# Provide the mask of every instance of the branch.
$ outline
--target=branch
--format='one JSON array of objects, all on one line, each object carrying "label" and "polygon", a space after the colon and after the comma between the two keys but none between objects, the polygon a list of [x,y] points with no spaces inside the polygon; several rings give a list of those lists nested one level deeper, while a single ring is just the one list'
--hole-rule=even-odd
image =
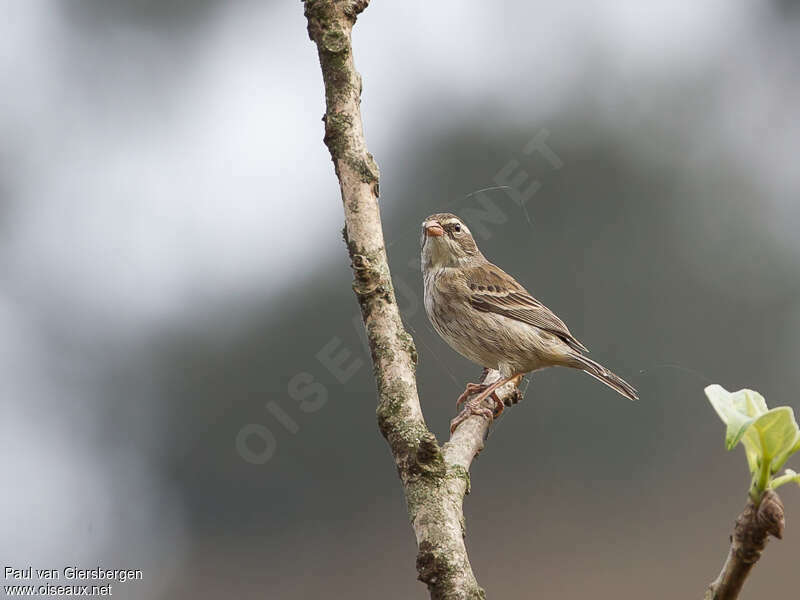
[{"label": "branch", "polygon": [[767,490],[757,505],[750,497],[743,511],[736,520],[729,553],[721,571],[716,580],[709,585],[705,595],[705,600],[736,600],[746,579],[765,548],[769,534],[782,539],[784,524],[784,509],[778,494],[772,490]]},{"label": "branch", "polygon": [[[462,423],[445,446],[440,448],[434,435],[427,427],[420,407],[415,378],[417,355],[412,338],[404,329],[396,301],[387,260],[378,203],[379,183],[378,167],[366,147],[360,111],[361,79],[354,66],[350,34],[358,16],[368,5],[368,0],[304,0],[309,36],[317,47],[324,82],[326,102],[324,141],[330,152],[340,187],[345,217],[344,235],[354,272],[353,288],[359,303],[367,334],[378,392],[377,418],[380,430],[390,446],[402,484],[418,546],[417,566],[419,579],[427,584],[432,599],[486,598],[473,575],[464,543],[463,499],[469,488],[468,469],[473,459],[482,448],[489,424],[485,418],[473,416]],[[504,402],[516,398],[517,390],[511,383],[498,390],[498,395]],[[500,375],[495,370],[484,375],[490,382]]]},{"label": "branch", "polygon": [[[429,464],[432,468],[430,477],[417,477],[413,469],[399,473],[405,489],[409,512],[418,543],[417,569],[419,579],[427,584],[432,599],[482,599],[486,596],[475,579],[464,543],[465,529],[463,510],[464,496],[470,492],[469,468],[473,459],[483,449],[490,422],[481,416],[471,416],[458,427],[446,444],[440,450],[434,436],[429,432],[430,450],[422,454],[423,459],[432,454]],[[518,400],[519,390],[510,382],[496,390],[498,397],[508,405]],[[485,372],[480,381],[491,383],[501,378],[501,374],[494,370]],[[494,403],[486,399],[484,406],[494,409]]]}]

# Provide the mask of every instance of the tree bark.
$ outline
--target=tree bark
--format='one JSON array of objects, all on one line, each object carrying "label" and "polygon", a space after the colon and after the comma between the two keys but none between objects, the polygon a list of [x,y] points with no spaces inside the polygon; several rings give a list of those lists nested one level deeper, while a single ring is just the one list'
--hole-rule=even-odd
[{"label": "tree bark", "polygon": [[[351,35],[357,16],[368,6],[369,0],[304,0],[309,37],[317,46],[324,84],[326,103],[324,141],[330,152],[339,182],[345,217],[344,235],[354,274],[353,288],[359,303],[367,334],[378,392],[377,418],[379,427],[391,450],[402,484],[418,546],[417,565],[419,579],[426,583],[433,599],[474,599],[486,597],[472,571],[464,541],[463,499],[470,486],[468,470],[473,459],[482,448],[489,424],[485,418],[474,416],[463,422],[445,445],[441,446],[426,425],[420,406],[415,377],[417,354],[413,340],[404,328],[397,305],[387,260],[379,208],[379,171],[373,157],[367,150],[360,111],[361,79],[354,66]],[[510,382],[497,391],[500,399],[509,400],[519,392]],[[501,375],[495,371],[486,373],[485,379],[491,382]]]},{"label": "tree bark", "polygon": [[704,600],[737,600],[746,579],[765,548],[769,534],[781,539],[784,527],[784,511],[782,503],[776,492],[769,490],[764,493],[760,502],[756,505],[750,497],[743,511],[736,520],[727,558],[717,579],[708,586]]}]

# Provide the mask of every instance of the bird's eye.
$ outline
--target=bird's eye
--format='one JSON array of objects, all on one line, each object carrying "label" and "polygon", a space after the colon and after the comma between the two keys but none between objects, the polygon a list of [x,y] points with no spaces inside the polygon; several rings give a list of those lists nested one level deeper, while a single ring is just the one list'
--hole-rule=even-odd
[{"label": "bird's eye", "polygon": [[459,232],[461,232],[461,225],[458,223],[457,222],[454,226],[454,231],[458,233]]}]

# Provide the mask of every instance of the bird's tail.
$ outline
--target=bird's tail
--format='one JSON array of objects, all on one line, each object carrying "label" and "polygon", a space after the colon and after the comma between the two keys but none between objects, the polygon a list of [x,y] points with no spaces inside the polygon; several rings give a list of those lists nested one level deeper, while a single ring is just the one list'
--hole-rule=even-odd
[{"label": "bird's tail", "polygon": [[574,353],[572,357],[574,361],[575,367],[580,369],[615,390],[622,395],[632,400],[638,399],[638,394],[635,388],[618,376],[598,363],[580,354]]}]

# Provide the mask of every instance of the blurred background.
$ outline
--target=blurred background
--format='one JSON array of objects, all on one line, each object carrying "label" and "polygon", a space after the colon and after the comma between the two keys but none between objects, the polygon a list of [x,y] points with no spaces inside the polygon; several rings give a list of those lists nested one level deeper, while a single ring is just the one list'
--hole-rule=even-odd
[{"label": "blurred background", "polygon": [[[33,0],[7,4],[0,35],[0,401],[4,492],[0,497],[0,549],[4,566],[142,568],[145,580],[114,585],[118,598],[426,598],[425,586],[415,580],[415,543],[392,460],[374,420],[375,393],[344,246],[338,187],[322,136],[323,92],[315,48],[307,38],[301,2]],[[418,254],[419,224],[430,212],[455,211],[469,222],[482,249],[562,317],[593,355],[640,389],[636,404],[576,372],[552,369],[531,378],[524,401],[500,418],[472,472],[473,493],[465,501],[469,550],[477,577],[492,598],[698,598],[722,565],[732,524],[744,503],[749,476],[742,450],[723,451],[724,428],[702,394],[705,384],[757,388],[771,405],[800,406],[800,237],[800,117],[800,6],[794,1],[508,2],[501,5],[373,1],[355,27],[355,60],[364,80],[363,111],[368,144],[380,166],[384,227],[401,309],[420,353],[419,386],[427,423],[443,440],[459,393],[481,370],[450,350],[432,331],[422,309]],[[744,590],[752,598],[792,591],[800,539],[800,490],[786,487],[786,539],[772,542]]]}]

